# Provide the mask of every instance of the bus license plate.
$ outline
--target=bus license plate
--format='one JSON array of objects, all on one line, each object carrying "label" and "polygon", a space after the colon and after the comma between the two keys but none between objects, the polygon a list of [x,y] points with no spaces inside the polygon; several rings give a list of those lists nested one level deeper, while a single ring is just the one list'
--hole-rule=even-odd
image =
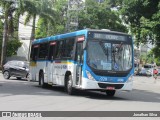
[{"label": "bus license plate", "polygon": [[106,87],[107,90],[115,90],[115,87],[107,86],[109,87]]}]

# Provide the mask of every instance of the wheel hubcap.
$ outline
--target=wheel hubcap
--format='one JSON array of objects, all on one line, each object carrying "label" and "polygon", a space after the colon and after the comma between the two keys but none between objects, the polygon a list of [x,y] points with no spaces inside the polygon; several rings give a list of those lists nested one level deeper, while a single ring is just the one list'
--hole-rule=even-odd
[{"label": "wheel hubcap", "polygon": [[5,78],[8,78],[9,74],[8,72],[5,72],[4,75]]},{"label": "wheel hubcap", "polygon": [[43,83],[43,79],[41,75],[40,82],[41,80],[40,84],[42,85]]},{"label": "wheel hubcap", "polygon": [[71,83],[72,85],[71,80],[68,80],[68,91],[72,90],[71,89],[71,85],[72,87]]}]

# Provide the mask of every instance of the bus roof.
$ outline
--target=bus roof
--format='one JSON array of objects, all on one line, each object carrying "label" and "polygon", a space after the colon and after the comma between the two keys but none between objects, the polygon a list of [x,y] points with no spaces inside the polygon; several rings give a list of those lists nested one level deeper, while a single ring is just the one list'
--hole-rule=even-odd
[{"label": "bus roof", "polygon": [[45,42],[53,40],[57,40],[66,38],[71,37],[82,35],[87,34],[87,29],[83,30],[81,30],[69,33],[61,34],[57,35],[44,38],[38,39],[34,41],[33,40],[33,44],[37,44],[43,42]]},{"label": "bus roof", "polygon": [[55,40],[64,39],[65,38],[77,36],[86,34],[84,35],[86,35],[88,31],[95,32],[102,32],[107,33],[105,32],[109,33],[113,33],[118,34],[127,35],[129,34],[115,31],[104,30],[94,29],[83,29],[85,30],[81,30],[73,32],[61,34],[57,35],[44,38],[34,40],[32,43],[32,44],[36,44],[50,41]]}]

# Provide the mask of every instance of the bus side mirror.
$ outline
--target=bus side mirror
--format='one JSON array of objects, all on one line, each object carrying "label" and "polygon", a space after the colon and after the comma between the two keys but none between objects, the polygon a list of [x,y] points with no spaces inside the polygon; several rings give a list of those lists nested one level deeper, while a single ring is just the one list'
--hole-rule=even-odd
[{"label": "bus side mirror", "polygon": [[86,40],[84,41],[83,42],[83,50],[87,49],[86,48],[87,42]]}]

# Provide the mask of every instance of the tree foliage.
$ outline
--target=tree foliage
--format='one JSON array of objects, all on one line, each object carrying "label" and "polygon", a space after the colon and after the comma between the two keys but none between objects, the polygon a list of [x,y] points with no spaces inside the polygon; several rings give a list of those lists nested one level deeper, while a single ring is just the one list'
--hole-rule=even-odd
[{"label": "tree foliage", "polygon": [[[14,40],[12,37],[12,40],[7,41],[7,49],[8,47],[7,51],[7,55],[5,56],[9,57],[13,55],[16,55],[17,53],[18,48],[23,44],[15,37],[14,36]],[[3,32],[3,24],[1,20],[0,23],[0,52],[2,50],[2,46]],[[0,54],[1,56],[1,52]]]},{"label": "tree foliage", "polygon": [[54,3],[54,6],[50,6],[52,10],[53,8],[54,10],[56,14],[57,15],[51,16],[56,20],[52,21],[51,21],[45,18],[41,17],[38,20],[36,32],[35,36],[37,38],[35,39],[45,37],[57,34],[64,33],[65,31],[65,23],[66,19],[64,15],[66,14],[66,10],[67,2],[66,0],[55,1],[51,1],[47,0],[48,4],[46,5],[53,5]]},{"label": "tree foliage", "polygon": [[[14,49],[9,50],[7,50],[7,48],[10,49],[10,48],[6,46],[8,45],[9,43],[11,48],[14,44],[10,44],[12,40],[18,40],[18,32],[15,31],[19,28],[17,27],[19,23],[15,20],[15,16],[18,20],[19,18],[19,14],[17,13],[21,10],[17,10],[21,7],[17,8],[15,2],[16,1],[11,1],[1,0],[0,2],[0,6],[2,10],[2,19],[4,20],[3,27],[0,28],[3,29],[3,34],[2,34],[3,36],[1,52],[1,65],[3,65],[6,61],[6,56],[11,54],[6,53],[8,52],[11,52],[13,55],[15,50],[16,52],[18,48],[18,46],[14,47]],[[20,3],[21,3],[21,0],[16,0]],[[20,45],[20,42],[16,42],[17,44],[19,43]]]},{"label": "tree foliage", "polygon": [[122,21],[119,16],[121,15],[115,10],[113,10],[111,6],[109,1],[107,0],[101,3],[99,3],[96,1],[90,0],[86,0],[86,6],[84,10],[80,12],[79,19],[79,29],[87,28],[98,29],[108,29],[116,31],[127,32],[127,28],[123,25]]},{"label": "tree foliage", "polygon": [[132,35],[134,35],[136,39],[135,40],[136,46],[138,46],[138,48],[141,43],[150,43],[155,45],[155,47],[153,50],[153,54],[154,54],[156,59],[160,59],[159,55],[160,51],[159,46],[160,48],[160,0],[114,0],[114,6],[118,7],[121,13],[120,14],[122,15],[122,19],[123,19],[125,23],[129,25]]}]

